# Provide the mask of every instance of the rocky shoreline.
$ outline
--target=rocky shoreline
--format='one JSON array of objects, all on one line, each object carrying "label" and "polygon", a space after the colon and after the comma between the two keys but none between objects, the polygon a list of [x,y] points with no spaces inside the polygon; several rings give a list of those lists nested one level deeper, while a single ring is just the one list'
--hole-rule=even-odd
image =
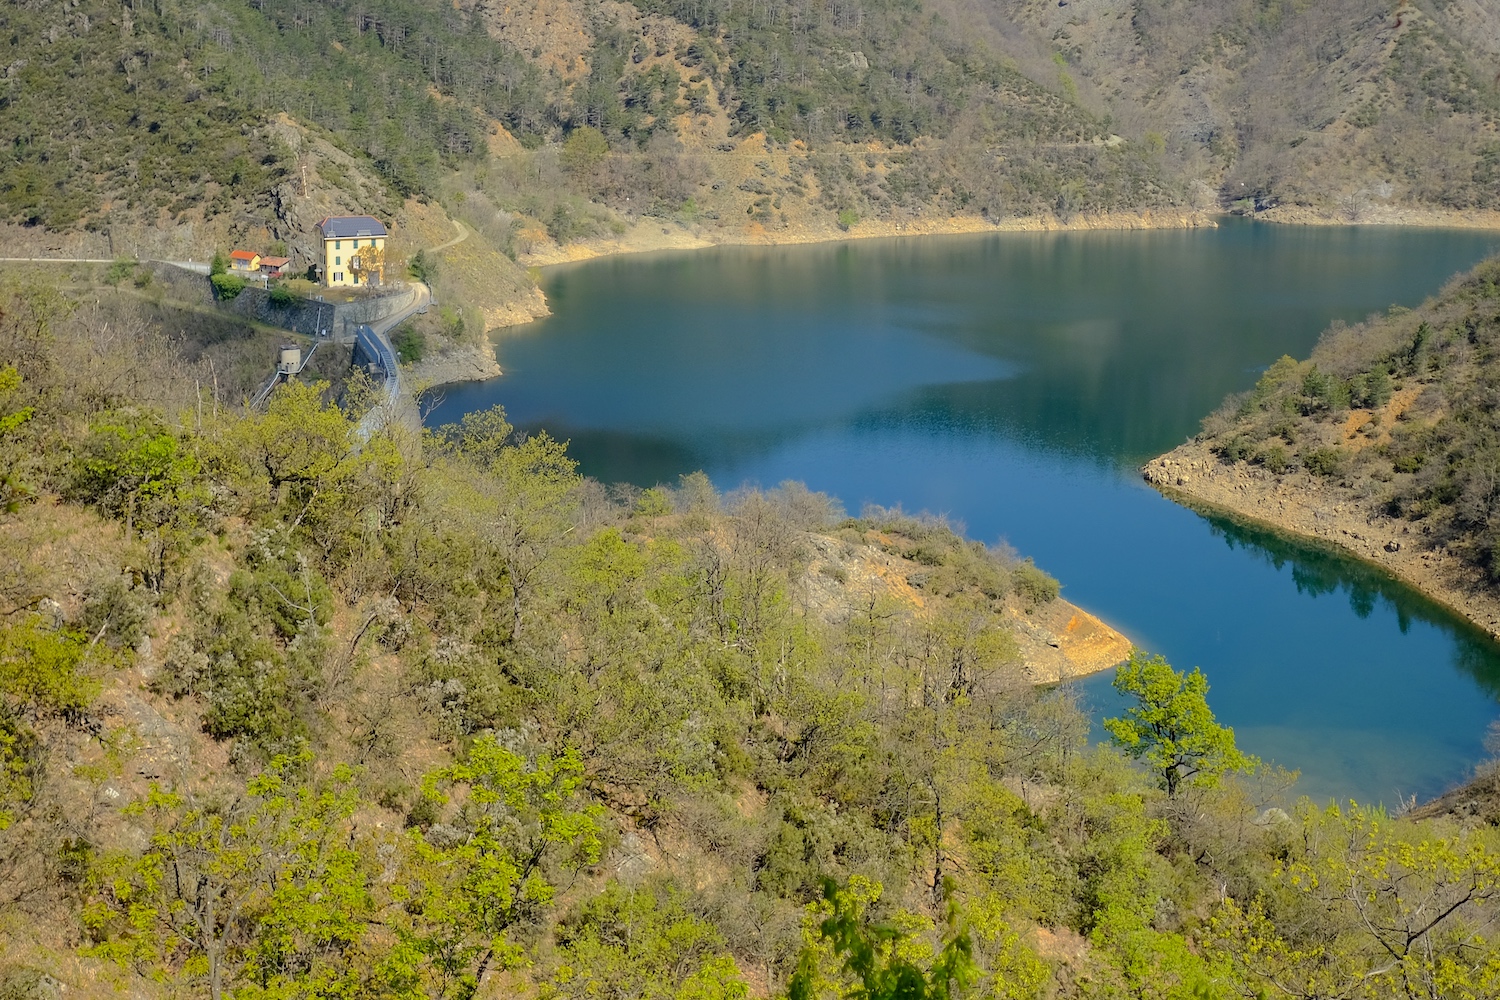
[{"label": "rocky shoreline", "polygon": [[1092,215],[1079,214],[1066,219],[1053,215],[1020,217],[993,221],[977,216],[918,217],[902,221],[868,219],[842,230],[830,220],[772,228],[754,225],[718,230],[691,227],[671,220],[644,218],[618,236],[579,241],[562,245],[547,243],[517,258],[521,264],[537,267],[579,262],[601,257],[673,249],[699,249],[720,246],[782,246],[910,236],[1019,232],[1106,231],[1215,228],[1219,214],[1189,209],[1147,209]]},{"label": "rocky shoreline", "polygon": [[1167,497],[1195,509],[1221,513],[1269,527],[1281,533],[1329,545],[1374,566],[1473,623],[1494,638],[1500,639],[1500,595],[1425,526],[1388,516],[1379,509],[1376,498],[1363,498],[1328,480],[1303,471],[1279,475],[1244,462],[1225,464],[1203,442],[1191,441],[1146,464],[1141,471],[1146,481]]},{"label": "rocky shoreline", "polygon": [[493,345],[487,339],[483,346],[473,345],[454,347],[426,357],[408,366],[405,372],[405,380],[417,393],[448,385],[487,380],[504,374],[495,357]]}]

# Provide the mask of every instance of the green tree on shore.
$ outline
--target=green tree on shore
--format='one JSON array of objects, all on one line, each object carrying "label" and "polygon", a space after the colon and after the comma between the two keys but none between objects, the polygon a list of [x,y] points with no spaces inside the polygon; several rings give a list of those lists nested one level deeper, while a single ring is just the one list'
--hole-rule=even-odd
[{"label": "green tree on shore", "polygon": [[1218,724],[1207,703],[1208,680],[1197,667],[1187,675],[1173,669],[1162,656],[1148,657],[1136,649],[1127,663],[1118,668],[1113,685],[1119,693],[1135,697],[1137,705],[1127,710],[1125,717],[1104,720],[1112,741],[1134,759],[1145,760],[1171,798],[1187,783],[1211,788],[1225,772],[1252,773],[1261,762],[1237,749],[1232,729]]}]

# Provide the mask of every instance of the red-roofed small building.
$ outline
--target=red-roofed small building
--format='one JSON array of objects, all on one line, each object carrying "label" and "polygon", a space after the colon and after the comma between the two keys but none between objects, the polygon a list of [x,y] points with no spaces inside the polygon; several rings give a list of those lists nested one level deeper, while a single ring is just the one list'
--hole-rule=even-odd
[{"label": "red-roofed small building", "polygon": [[260,254],[251,251],[236,249],[230,253],[230,270],[238,272],[258,272],[262,259]]},{"label": "red-roofed small building", "polygon": [[286,269],[291,263],[291,258],[267,256],[260,258],[259,265],[260,273],[270,278],[281,278],[286,276]]}]

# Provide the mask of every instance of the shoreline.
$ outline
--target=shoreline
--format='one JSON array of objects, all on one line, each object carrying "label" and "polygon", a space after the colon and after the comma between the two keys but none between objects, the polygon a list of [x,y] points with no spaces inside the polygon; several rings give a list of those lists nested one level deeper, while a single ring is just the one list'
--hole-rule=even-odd
[{"label": "shoreline", "polygon": [[986,233],[1133,231],[1217,228],[1222,220],[1232,218],[1288,226],[1441,228],[1500,231],[1500,210],[1454,210],[1391,206],[1369,207],[1357,220],[1305,206],[1279,206],[1246,217],[1225,210],[1157,209],[1076,216],[1066,220],[1054,215],[1015,217],[994,222],[974,215],[913,219],[902,222],[863,220],[844,230],[831,223],[816,226],[800,225],[776,231],[754,226],[707,235],[676,220],[643,218],[622,234],[544,247],[516,258],[523,266],[543,268],[607,257],[667,250],[686,250],[728,246],[790,246],[912,236],[967,235]]},{"label": "shoreline", "polygon": [[1500,231],[1500,210],[1481,209],[1455,210],[1381,205],[1368,207],[1354,220],[1336,213],[1328,213],[1305,206],[1278,206],[1248,217],[1256,221],[1289,226],[1433,228]]},{"label": "shoreline", "polygon": [[711,237],[673,220],[643,218],[622,234],[545,247],[519,256],[517,262],[529,267],[548,267],[609,257],[666,250],[686,250],[728,246],[795,246],[882,238],[995,233],[1170,230],[1216,228],[1223,213],[1176,209],[1146,210],[1135,212],[1116,212],[1097,215],[1077,215],[1067,221],[1054,215],[1009,218],[996,223],[978,216],[920,217],[905,221],[862,220],[843,230],[835,224],[791,226],[785,229],[767,229],[758,225],[720,231]]},{"label": "shoreline", "polygon": [[1279,475],[1241,461],[1227,466],[1201,442],[1190,441],[1147,463],[1141,470],[1144,480],[1169,500],[1191,508],[1221,513],[1301,540],[1327,546],[1376,569],[1485,632],[1493,640],[1500,641],[1500,596],[1484,585],[1479,573],[1427,533],[1431,528],[1390,517],[1349,492],[1302,471]]},{"label": "shoreline", "polygon": [[405,366],[403,374],[412,389],[413,396],[454,385],[485,381],[502,375],[503,371],[495,355],[494,344],[487,336],[485,345],[460,345],[426,356],[421,360]]}]

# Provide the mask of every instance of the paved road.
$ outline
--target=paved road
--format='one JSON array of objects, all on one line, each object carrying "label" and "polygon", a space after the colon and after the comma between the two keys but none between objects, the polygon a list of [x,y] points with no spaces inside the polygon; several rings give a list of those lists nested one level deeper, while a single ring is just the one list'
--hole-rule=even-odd
[{"label": "paved road", "polygon": [[[115,259],[85,258],[18,257],[0,257],[0,262],[74,264],[80,263],[103,264],[115,264]],[[210,271],[210,264],[205,262],[160,260],[155,262],[168,264],[204,275],[208,275]],[[120,258],[137,264],[149,262],[153,259]]]},{"label": "paved road", "polygon": [[[407,398],[402,384],[398,365],[393,379],[388,378],[383,398],[369,410],[358,426],[357,433],[363,441],[392,420],[411,423],[418,422],[414,401]],[[430,289],[423,283],[413,281],[411,285],[411,301],[403,308],[382,319],[368,325],[379,342],[392,358],[396,355],[389,338],[389,332],[413,315],[425,309],[431,301]]]},{"label": "paved road", "polygon": [[114,259],[68,258],[22,257],[0,257],[0,262],[56,263],[88,263],[109,264],[114,263]]}]

